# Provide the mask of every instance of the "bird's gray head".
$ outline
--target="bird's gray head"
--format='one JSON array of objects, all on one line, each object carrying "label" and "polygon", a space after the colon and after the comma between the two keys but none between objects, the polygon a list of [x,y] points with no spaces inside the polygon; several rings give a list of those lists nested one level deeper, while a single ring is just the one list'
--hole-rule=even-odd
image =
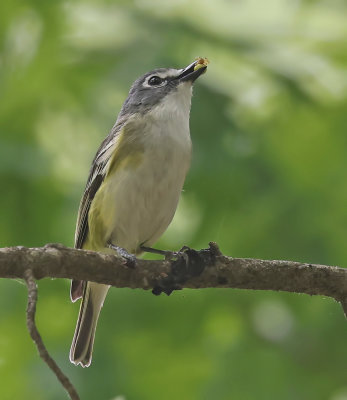
[{"label": "bird's gray head", "polygon": [[192,84],[201,74],[205,72],[207,68],[205,64],[196,70],[196,67],[199,61],[195,61],[183,69],[162,68],[151,71],[140,77],[133,83],[128,96],[122,108],[120,115],[123,116],[138,113],[144,114],[152,110],[157,106],[164,103],[169,103],[170,98],[174,102],[179,101],[183,107],[187,108],[189,113],[192,90]]}]

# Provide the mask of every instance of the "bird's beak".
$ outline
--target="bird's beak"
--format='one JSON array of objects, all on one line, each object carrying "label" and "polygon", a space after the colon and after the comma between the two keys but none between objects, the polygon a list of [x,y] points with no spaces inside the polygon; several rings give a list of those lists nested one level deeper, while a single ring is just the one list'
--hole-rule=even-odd
[{"label": "bird's beak", "polygon": [[203,65],[197,69],[194,68],[199,64],[199,60],[197,60],[192,63],[186,67],[182,69],[180,73],[177,77],[176,79],[178,79],[182,82],[184,82],[189,81],[193,83],[196,79],[206,71],[207,67],[207,65]]}]

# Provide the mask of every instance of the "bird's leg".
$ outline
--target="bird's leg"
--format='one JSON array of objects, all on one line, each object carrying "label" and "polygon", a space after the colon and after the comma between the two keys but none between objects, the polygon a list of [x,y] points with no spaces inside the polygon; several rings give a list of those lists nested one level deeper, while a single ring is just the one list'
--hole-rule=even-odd
[{"label": "bird's leg", "polygon": [[135,268],[136,264],[136,259],[135,255],[131,254],[125,249],[121,247],[117,246],[110,242],[107,245],[109,248],[117,252],[119,255],[127,260],[126,265],[131,268]]},{"label": "bird's leg", "polygon": [[149,247],[144,246],[140,246],[140,249],[145,252],[162,255],[165,256],[165,259],[170,258],[174,255],[174,252],[170,251],[157,249]]},{"label": "bird's leg", "polygon": [[174,258],[182,257],[186,262],[188,261],[186,252],[185,251],[189,249],[189,247],[185,246],[184,246],[177,252],[175,252],[167,250],[162,250],[144,246],[140,246],[141,251],[157,254],[165,256],[165,260],[171,261]]}]

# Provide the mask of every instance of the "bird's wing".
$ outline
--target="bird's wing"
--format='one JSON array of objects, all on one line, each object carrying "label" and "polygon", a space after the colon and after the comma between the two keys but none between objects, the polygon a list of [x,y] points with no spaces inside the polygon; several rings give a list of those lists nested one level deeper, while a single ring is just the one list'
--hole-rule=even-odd
[{"label": "bird's wing", "polygon": [[[100,146],[94,158],[85,189],[80,203],[76,227],[75,234],[75,248],[82,249],[88,234],[88,216],[92,200],[100,187],[106,175],[108,163],[113,154],[114,149],[126,123],[118,122],[120,123],[116,123],[109,135],[105,139]],[[84,285],[84,281],[72,280],[70,294],[72,302],[83,296]]]},{"label": "bird's wing", "polygon": [[112,150],[117,140],[119,131],[115,133],[111,132],[102,143],[93,161],[85,189],[80,203],[75,234],[75,248],[83,248],[83,245],[87,237],[88,231],[88,216],[91,203],[94,197],[101,185],[105,177],[107,164],[112,154]]}]

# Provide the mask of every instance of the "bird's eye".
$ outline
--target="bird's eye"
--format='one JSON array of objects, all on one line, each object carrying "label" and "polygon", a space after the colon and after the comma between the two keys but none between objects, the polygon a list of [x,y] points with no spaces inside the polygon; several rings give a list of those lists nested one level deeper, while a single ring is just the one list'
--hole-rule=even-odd
[{"label": "bird's eye", "polygon": [[156,86],[161,84],[163,81],[163,79],[158,76],[153,76],[148,80],[148,84],[152,86]]}]

